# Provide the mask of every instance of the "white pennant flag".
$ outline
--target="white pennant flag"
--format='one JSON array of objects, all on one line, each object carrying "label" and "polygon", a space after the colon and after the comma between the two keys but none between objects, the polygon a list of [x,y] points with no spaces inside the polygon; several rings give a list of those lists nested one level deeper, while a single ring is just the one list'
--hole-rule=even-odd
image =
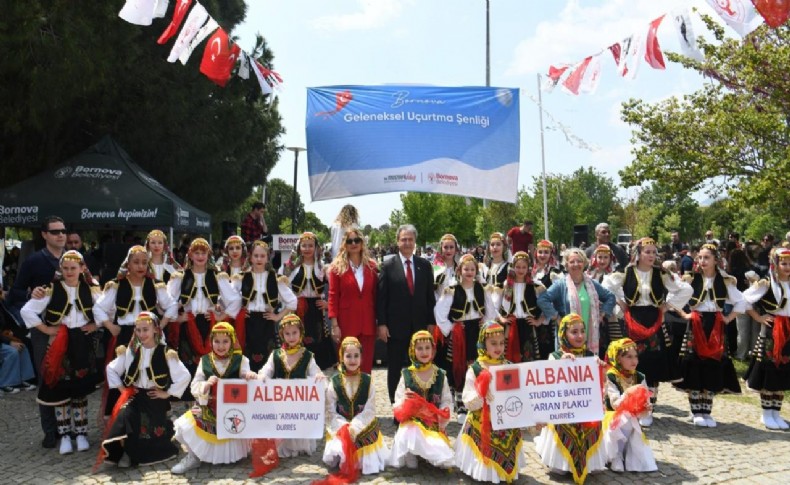
[{"label": "white pennant flag", "polygon": [[241,50],[240,54],[239,61],[240,62],[237,74],[240,78],[247,80],[249,79],[249,75],[250,63],[249,58],[245,52]]},{"label": "white pennant flag", "polygon": [[118,15],[120,18],[132,24],[144,26],[151,26],[154,15],[157,0],[127,0],[125,4],[120,11]]},{"label": "white pennant flag", "polygon": [[760,26],[763,22],[763,17],[759,14],[750,0],[729,0],[725,1],[715,0],[707,0],[707,2],[726,23],[732,28],[743,38]]},{"label": "white pennant flag", "polygon": [[622,42],[621,63],[618,70],[623,77],[633,80],[636,77],[640,63],[644,55],[645,33],[634,34],[626,39]]},{"label": "white pennant flag", "polygon": [[189,47],[191,41],[198,32],[200,28],[209,19],[209,14],[201,4],[196,2],[194,6],[187,17],[167,59],[168,62],[173,63],[178,60],[182,52]]},{"label": "white pennant flag", "polygon": [[272,88],[260,70],[257,63],[254,59],[250,59],[250,64],[251,62],[253,72],[254,72],[259,83],[263,94],[272,94]]},{"label": "white pennant flag", "polygon": [[163,18],[166,14],[169,3],[169,0],[156,0],[156,5],[153,14],[154,18]]},{"label": "white pennant flag", "polygon": [[219,27],[218,23],[214,19],[210,17],[204,26],[199,29],[187,48],[183,50],[179,57],[179,61],[185,66],[189,58],[196,47]]},{"label": "white pennant flag", "polygon": [[697,45],[697,41],[692,26],[689,10],[685,9],[680,11],[676,11],[673,15],[673,19],[679,36],[679,41],[682,53],[685,56],[698,61],[703,61],[704,57]]},{"label": "white pennant flag", "polygon": [[588,65],[581,82],[579,89],[579,93],[594,94],[596,91],[600,80],[601,68],[600,55],[595,55]]}]

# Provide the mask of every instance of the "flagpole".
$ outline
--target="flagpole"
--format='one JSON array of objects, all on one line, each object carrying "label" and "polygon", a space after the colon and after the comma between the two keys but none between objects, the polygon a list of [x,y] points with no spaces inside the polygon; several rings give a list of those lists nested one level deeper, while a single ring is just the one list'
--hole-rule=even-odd
[{"label": "flagpole", "polygon": [[547,184],[546,179],[545,156],[544,132],[542,100],[541,79],[540,73],[537,73],[537,84],[539,116],[540,136],[541,153],[542,175],[543,203],[544,235],[545,240],[549,240],[548,210],[547,209]]},{"label": "flagpole", "polygon": [[[486,87],[490,87],[490,0],[486,0]],[[483,207],[486,208],[488,207],[488,201],[485,197],[483,200]]]}]

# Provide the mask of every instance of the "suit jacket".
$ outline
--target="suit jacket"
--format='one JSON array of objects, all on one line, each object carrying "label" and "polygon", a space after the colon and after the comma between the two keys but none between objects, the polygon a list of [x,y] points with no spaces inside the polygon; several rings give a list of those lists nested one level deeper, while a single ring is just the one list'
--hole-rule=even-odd
[{"label": "suit jacket", "polygon": [[375,316],[376,301],[377,279],[378,274],[375,263],[371,261],[369,266],[363,268],[363,286],[361,292],[353,272],[350,268],[340,275],[329,269],[329,279],[328,314],[329,318],[337,318],[343,336],[372,336],[376,334]]},{"label": "suit jacket", "polygon": [[428,325],[435,324],[434,308],[435,304],[435,295],[433,287],[433,269],[430,262],[420,257],[411,256],[415,279],[413,296],[409,291],[406,280],[405,269],[399,253],[382,264],[378,282],[377,302],[376,309],[378,324],[387,326],[392,338],[403,340],[408,340],[414,332],[426,329]]}]

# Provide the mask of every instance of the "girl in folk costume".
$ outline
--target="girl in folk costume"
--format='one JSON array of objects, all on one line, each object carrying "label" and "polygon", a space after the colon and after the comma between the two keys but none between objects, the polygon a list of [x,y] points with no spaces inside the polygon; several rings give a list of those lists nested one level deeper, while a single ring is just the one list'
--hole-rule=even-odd
[{"label": "girl in folk costume", "polygon": [[242,309],[237,316],[235,325],[239,342],[245,356],[249,358],[252,372],[257,372],[261,369],[271,353],[277,346],[277,322],[297,308],[297,300],[289,286],[287,278],[283,277],[278,278],[269,261],[269,245],[260,239],[252,243],[249,269],[243,273],[242,278],[233,280],[234,287],[240,292],[242,300]]},{"label": "girl in folk costume", "polygon": [[[614,273],[617,265],[617,260],[613,257],[612,252],[609,246],[605,244],[595,246],[589,268],[586,273],[592,279],[603,285],[604,278]],[[623,338],[624,334],[622,326],[616,315],[611,315],[601,327],[600,343],[599,350],[599,357],[603,358],[610,342]],[[620,311],[618,307],[615,311]]]},{"label": "girl in folk costume", "polygon": [[539,281],[547,289],[551,286],[554,280],[561,276],[562,270],[555,257],[555,252],[553,242],[546,240],[541,240],[536,244],[535,251],[535,261],[531,271],[531,276],[533,281]]},{"label": "girl in folk costume", "polygon": [[417,456],[421,457],[436,467],[449,468],[454,465],[454,454],[445,430],[450,417],[450,409],[452,398],[445,372],[434,365],[433,360],[436,353],[436,345],[432,335],[424,329],[412,335],[409,350],[410,366],[401,372],[401,378],[396,390],[393,411],[399,426],[393,440],[391,465],[399,469],[405,465],[409,468],[418,468]]},{"label": "girl in folk costume", "polygon": [[541,283],[532,281],[530,273],[530,258],[526,252],[518,251],[513,256],[510,273],[503,290],[499,307],[500,321],[506,328],[506,348],[505,357],[512,362],[527,362],[540,359],[540,348],[536,328],[543,326],[546,320],[537,304],[537,297],[546,290]]},{"label": "girl in folk costume", "polygon": [[478,280],[478,264],[472,255],[464,255],[458,264],[457,284],[446,288],[435,306],[434,311],[439,332],[438,339],[443,342],[438,353],[438,364],[448,373],[450,385],[454,391],[456,412],[458,421],[462,423],[467,412],[463,403],[462,394],[464,389],[466,368],[477,358],[477,350],[474,344],[477,340],[482,322],[496,318],[497,307],[492,298],[492,286],[485,287]]},{"label": "girl in folk costume", "polygon": [[[692,312],[677,311],[689,324],[681,351],[681,369],[682,381],[673,385],[688,392],[693,425],[703,427],[716,427],[716,422],[711,416],[714,395],[723,392],[741,393],[740,386],[732,361],[727,353],[724,326],[733,320],[749,306],[737,289],[735,279],[718,269],[718,250],[714,244],[703,244],[697,256],[698,270],[684,276],[684,280],[690,280],[693,292],[689,302]],[[732,305],[732,310],[726,317],[721,313],[725,305]]]},{"label": "girl in folk costume", "polygon": [[97,329],[92,309],[100,294],[99,287],[91,285],[91,280],[84,275],[84,259],[78,251],[69,250],[60,257],[60,274],[45,292],[44,298],[29,300],[20,311],[27,328],[37,330],[49,336],[49,346],[41,365],[41,385],[38,391],[37,402],[42,405],[54,407],[58,433],[61,437],[60,454],[67,454],[73,452],[71,435],[76,435],[77,450],[84,451],[89,448],[88,435],[87,396],[95,390],[97,383],[101,381],[101,370],[97,369],[92,334]]},{"label": "girl in folk costume", "polygon": [[174,258],[166,236],[160,229],[150,231],[146,238],[145,247],[148,252],[150,261],[155,279],[159,281],[168,282],[172,274],[182,270],[182,268]]},{"label": "girl in folk costume", "polygon": [[175,437],[187,450],[187,455],[170,470],[175,474],[182,474],[199,467],[201,462],[213,464],[223,464],[234,463],[246,457],[250,450],[250,440],[242,439],[218,439],[216,435],[217,419],[216,412],[218,383],[219,379],[256,379],[258,375],[250,370],[249,360],[243,356],[237,344],[234,327],[228,322],[219,322],[211,330],[212,351],[202,357],[191,384],[191,394],[196,398],[199,408],[188,410],[174,422]]},{"label": "girl in folk costume", "polygon": [[224,246],[222,259],[220,265],[220,270],[228,274],[232,280],[235,277],[240,276],[247,262],[247,249],[244,240],[239,236],[235,235],[231,235],[226,241]]},{"label": "girl in folk costume", "polygon": [[[290,313],[279,322],[279,335],[282,342],[282,347],[274,350],[258,373],[258,378],[263,381],[270,379],[315,379],[317,382],[326,378],[317,365],[311,352],[303,346],[304,332],[304,327],[298,316]],[[293,457],[303,453],[310,455],[317,449],[317,439],[284,439],[277,442],[277,452],[280,457]]]},{"label": "girl in folk costume", "polygon": [[456,270],[459,258],[459,254],[460,248],[456,238],[451,234],[446,234],[439,240],[440,249],[437,253],[433,263],[434,275],[434,287],[437,301],[439,300],[445,288],[455,284],[456,280]]},{"label": "girl in folk costume", "polygon": [[326,393],[326,416],[328,436],[322,460],[330,467],[340,466],[340,473],[334,476],[341,478],[343,483],[350,483],[356,480],[359,470],[366,475],[382,472],[390,459],[391,452],[383,442],[378,419],[375,414],[375,388],[371,375],[360,371],[362,347],[360,341],[353,337],[346,337],[340,345],[338,373],[331,378]]},{"label": "girl in folk costume", "polygon": [[[534,440],[537,452],[541,457],[541,461],[554,472],[561,473],[571,472],[573,479],[576,483],[583,483],[588,473],[604,470],[606,466],[606,449],[602,446],[603,434],[601,422],[590,423],[548,424]],[[580,315],[571,313],[562,318],[558,331],[560,349],[550,355],[548,360],[565,359],[574,359],[578,357],[591,357],[596,355],[588,349],[585,331],[585,324]]]},{"label": "girl in folk costume", "polygon": [[[558,320],[567,314],[574,313],[582,317],[585,324],[585,332],[587,336],[587,349],[597,355],[600,347],[600,325],[604,318],[613,314],[616,301],[615,295],[584,273],[588,262],[585,252],[578,248],[568,248],[563,255],[563,263],[568,272],[564,277],[556,279],[549,289],[538,297],[538,305],[548,320]],[[543,355],[543,347],[540,354]]]},{"label": "girl in folk costume", "polygon": [[366,351],[362,355],[361,371],[367,373],[372,372],[376,333],[376,317],[375,313],[378,272],[377,264],[369,255],[363,235],[359,229],[351,228],[346,232],[342,241],[342,246],[328,271],[328,316],[332,324],[332,336],[335,343],[340,344],[342,339],[349,336],[357,338]]},{"label": "girl in folk costume", "polygon": [[466,374],[466,383],[463,394],[463,401],[469,412],[456,442],[455,464],[461,471],[475,480],[496,483],[503,481],[510,483],[518,478],[519,469],[526,465],[523,451],[522,431],[518,428],[495,431],[491,430],[491,404],[493,397],[489,389],[491,378],[490,367],[510,363],[505,358],[505,328],[497,321],[488,321],[481,328],[476,346],[478,355],[477,359],[469,368]]},{"label": "girl in folk costume", "polygon": [[486,262],[484,273],[486,284],[493,287],[502,288],[507,278],[509,266],[509,251],[505,242],[505,237],[502,233],[496,232],[490,236],[485,260]]},{"label": "girl in folk costume", "polygon": [[190,383],[190,373],[179,360],[176,351],[166,349],[157,316],[150,312],[141,312],[134,323],[134,335],[127,347],[121,346],[116,349],[117,356],[106,368],[108,385],[122,393],[107,424],[97,462],[97,467],[104,460],[122,467],[157,463],[173,458],[179,453],[173,441],[173,425],[167,416],[170,406],[169,399],[179,399]]},{"label": "girl in folk costume", "polygon": [[305,335],[304,344],[315,356],[316,362],[320,368],[325,369],[334,365],[337,361],[328,326],[326,325],[324,316],[327,309],[327,303],[324,297],[324,291],[326,287],[326,276],[323,269],[320,254],[321,247],[315,234],[311,232],[304,232],[300,237],[293,257],[282,266],[281,271],[289,280],[291,289],[298,299],[296,312],[305,326]]},{"label": "girl in folk costume", "polygon": [[[125,261],[121,264],[117,277],[105,284],[104,292],[94,308],[94,316],[101,326],[109,330],[112,336],[107,347],[107,362],[114,356],[114,350],[119,342],[129,342],[133,337],[136,319],[141,312],[159,312],[162,316],[160,327],[166,327],[168,322],[177,318],[177,303],[168,292],[164,282],[154,278],[148,252],[143,246],[136,245],[129,249]],[[108,388],[103,412],[105,416],[109,416],[120,394],[114,389]]]},{"label": "girl in folk costume", "polygon": [[[545,289],[549,289],[555,280],[562,277],[562,270],[555,258],[555,251],[553,243],[547,240],[541,240],[536,244],[535,251],[535,262],[531,269],[531,277],[532,281],[541,283]],[[556,325],[554,321],[546,319],[542,325],[534,327],[537,336],[539,347],[539,352],[535,355],[535,359],[546,360],[551,353],[556,349]]]},{"label": "girl in folk costume", "polygon": [[[193,374],[202,356],[211,352],[210,332],[216,321],[224,320],[229,317],[234,319],[239,312],[241,301],[238,293],[231,284],[227,273],[218,272],[211,256],[211,247],[204,238],[196,238],[190,245],[187,256],[186,268],[181,272],[173,275],[168,283],[169,293],[177,299],[184,311],[179,330],[169,335],[173,343],[178,342],[179,353],[182,360]],[[219,305],[221,296],[223,305]]]},{"label": "girl in folk costume", "polygon": [[747,386],[751,389],[760,392],[763,415],[760,422],[769,429],[788,429],[788,425],[780,415],[781,408],[784,397],[784,391],[790,390],[790,250],[783,248],[773,249],[770,261],[769,278],[760,280],[744,292],[744,299],[754,307],[747,311],[751,317],[763,325],[754,348],[752,360],[746,375]]},{"label": "girl in folk costume", "polygon": [[611,470],[615,472],[631,471],[636,472],[650,472],[658,469],[651,449],[638,421],[638,416],[650,412],[652,405],[649,398],[650,394],[644,374],[636,370],[639,362],[637,344],[628,337],[611,342],[607,351],[607,359],[611,366],[606,373],[604,388],[604,396],[607,412],[607,424],[604,439]]},{"label": "girl in folk costume", "polygon": [[[670,348],[672,343],[671,330],[664,320],[664,312],[668,309],[675,311],[683,308],[691,296],[692,290],[688,284],[674,279],[672,275],[661,268],[657,262],[657,247],[654,239],[645,237],[637,241],[633,251],[632,261],[625,269],[624,273],[615,273],[605,278],[603,286],[616,294],[618,304],[623,312],[626,335],[637,343],[639,355],[639,371],[646,376],[648,387],[652,393],[651,402],[656,403],[659,382],[676,381],[679,377],[678,363],[671,360]],[[648,413],[640,419],[640,424],[646,427],[652,425],[652,413]]]}]

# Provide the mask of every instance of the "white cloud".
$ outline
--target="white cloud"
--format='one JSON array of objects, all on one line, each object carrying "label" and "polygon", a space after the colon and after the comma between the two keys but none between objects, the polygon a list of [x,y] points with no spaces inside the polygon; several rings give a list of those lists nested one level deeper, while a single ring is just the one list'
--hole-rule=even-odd
[{"label": "white cloud", "polygon": [[[521,41],[515,49],[514,55],[507,72],[508,75],[523,75],[537,72],[544,73],[551,64],[575,63],[587,56],[606,49],[611,44],[626,37],[639,30],[646,31],[651,20],[678,7],[686,6],[688,2],[684,0],[667,0],[659,2],[652,0],[611,0],[595,6],[582,6],[580,0],[569,0],[557,18],[540,22],[537,26],[533,35]],[[665,28],[658,31],[660,40],[673,35]]]},{"label": "white cloud", "polygon": [[314,19],[311,23],[314,28],[318,30],[333,31],[366,30],[377,28],[400,16],[404,2],[396,0],[357,0],[362,10],[354,13],[324,16]]}]

